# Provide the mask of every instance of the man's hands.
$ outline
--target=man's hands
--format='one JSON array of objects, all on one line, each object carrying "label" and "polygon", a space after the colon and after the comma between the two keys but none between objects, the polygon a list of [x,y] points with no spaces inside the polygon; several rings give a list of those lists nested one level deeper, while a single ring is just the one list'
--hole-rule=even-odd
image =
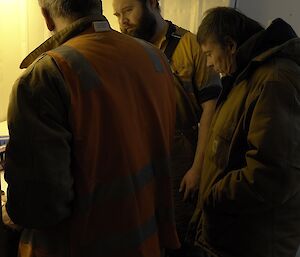
[{"label": "man's hands", "polygon": [[190,168],[182,179],[180,187],[179,192],[183,192],[184,190],[184,195],[183,199],[186,200],[189,196],[193,197],[193,194],[198,193],[198,189],[200,182],[200,177],[203,164],[205,148],[206,148],[210,126],[215,109],[216,103],[216,99],[212,99],[214,100],[209,100],[201,104],[203,110],[198,128],[199,132],[198,135],[199,135],[197,143],[197,147],[192,168]]},{"label": "man's hands", "polygon": [[184,199],[184,201],[188,199],[188,197],[194,197],[194,194],[198,193],[198,189],[200,180],[200,171],[192,167],[191,169],[187,171],[181,182],[179,192],[184,192],[183,201]]}]

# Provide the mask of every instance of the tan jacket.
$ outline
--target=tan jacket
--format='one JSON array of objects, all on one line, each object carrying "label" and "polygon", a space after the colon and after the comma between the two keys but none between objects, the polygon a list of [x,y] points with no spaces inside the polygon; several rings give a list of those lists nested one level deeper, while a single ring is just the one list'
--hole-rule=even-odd
[{"label": "tan jacket", "polygon": [[[203,246],[222,257],[295,257],[300,243],[300,39],[296,38],[288,40],[277,46],[266,49],[261,53],[250,60],[252,47],[267,33],[264,31],[244,44],[239,50],[238,55],[239,64],[245,64],[246,68],[242,69],[232,84],[232,88],[228,94],[221,99],[213,122],[205,158],[200,187],[200,197],[197,209],[194,215],[192,224],[197,226],[196,243]],[[270,27],[267,32],[274,31],[279,38],[283,36],[277,26],[283,26],[283,33],[287,31],[288,25],[280,21]]]}]

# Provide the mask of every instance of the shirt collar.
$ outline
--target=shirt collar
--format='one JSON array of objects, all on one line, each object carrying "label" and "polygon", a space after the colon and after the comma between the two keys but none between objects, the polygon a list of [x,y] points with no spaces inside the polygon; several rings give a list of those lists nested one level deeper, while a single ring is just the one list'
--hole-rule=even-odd
[{"label": "shirt collar", "polygon": [[93,15],[81,18],[77,20],[68,26],[64,29],[58,32],[48,39],[38,47],[34,50],[21,62],[20,67],[21,69],[26,68],[34,62],[37,58],[39,56],[44,53],[61,45],[67,41],[68,40],[79,34],[88,28],[92,22],[97,21],[102,21],[106,22],[108,27],[110,28],[109,24],[107,20],[104,16],[100,14],[101,15]]}]

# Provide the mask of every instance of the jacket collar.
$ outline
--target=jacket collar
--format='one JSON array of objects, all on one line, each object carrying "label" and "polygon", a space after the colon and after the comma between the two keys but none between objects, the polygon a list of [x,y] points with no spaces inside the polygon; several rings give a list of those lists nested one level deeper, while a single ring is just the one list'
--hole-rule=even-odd
[{"label": "jacket collar", "polygon": [[[236,83],[246,78],[250,72],[262,62],[273,56],[277,55],[284,50],[290,51],[290,44],[298,44],[299,48],[299,39],[294,31],[291,26],[281,19],[279,18],[274,20],[268,28],[257,33],[248,39],[245,43],[241,45],[237,52],[237,64],[239,68],[238,75],[236,79]],[[285,57],[291,57],[291,55]]]},{"label": "jacket collar", "polygon": [[21,69],[26,68],[34,62],[40,55],[61,45],[70,39],[79,34],[88,28],[93,21],[104,21],[108,22],[106,18],[102,15],[92,15],[90,16],[84,17],[77,20],[70,25],[68,26],[64,29],[58,32],[48,39],[38,47],[34,50],[21,62],[20,67]]},{"label": "jacket collar", "polygon": [[251,37],[238,48],[237,55],[237,64],[238,70],[233,74],[221,78],[223,89],[221,94],[218,100],[218,104],[224,101],[233,87],[249,77],[256,69],[259,66],[265,61],[274,56],[288,58],[294,61],[300,65],[300,40],[290,25],[285,22],[281,19],[275,19],[269,27],[255,34]]}]

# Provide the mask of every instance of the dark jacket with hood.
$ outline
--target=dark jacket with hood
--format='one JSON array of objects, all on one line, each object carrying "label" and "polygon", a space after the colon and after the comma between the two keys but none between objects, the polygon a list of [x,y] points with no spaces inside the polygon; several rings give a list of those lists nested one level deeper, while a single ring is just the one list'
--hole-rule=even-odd
[{"label": "dark jacket with hood", "polygon": [[295,257],[300,243],[300,40],[290,26],[280,19],[276,19],[267,29],[254,35],[239,48],[237,53],[238,71],[231,77],[224,78],[224,90],[221,96],[213,122],[204,163],[200,186],[200,198],[192,222],[196,239],[196,244],[203,246],[213,254],[223,257]]}]

